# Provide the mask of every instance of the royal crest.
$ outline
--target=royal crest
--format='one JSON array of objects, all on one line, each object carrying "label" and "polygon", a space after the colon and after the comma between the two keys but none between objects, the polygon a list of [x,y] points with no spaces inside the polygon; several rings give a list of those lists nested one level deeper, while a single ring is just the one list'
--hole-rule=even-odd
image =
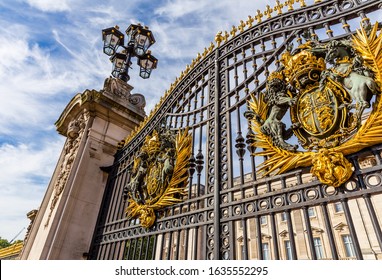
[{"label": "royal crest", "polygon": [[188,179],[188,162],[191,155],[191,149],[192,139],[187,129],[178,133],[162,127],[154,131],[151,135],[147,136],[143,145],[134,161],[130,179],[125,188],[125,194],[128,198],[128,205],[126,212],[128,218],[139,218],[142,226],[149,229],[154,223],[156,219],[156,211],[165,207],[181,202],[184,195]]},{"label": "royal crest", "polygon": [[253,96],[249,103],[250,111],[245,114],[250,121],[254,134],[252,135],[254,147],[263,148],[256,155],[267,156],[259,170],[263,175],[280,174],[293,168],[311,166],[311,171],[322,183],[336,187],[340,186],[350,178],[354,168],[345,156],[382,142],[382,105],[380,98],[382,79],[382,35],[378,34],[378,23],[373,27],[362,27],[351,40],[333,40],[328,43],[321,43],[317,41],[308,41],[294,49],[290,45],[280,58],[281,65],[279,69],[268,76],[266,83],[266,90]]}]

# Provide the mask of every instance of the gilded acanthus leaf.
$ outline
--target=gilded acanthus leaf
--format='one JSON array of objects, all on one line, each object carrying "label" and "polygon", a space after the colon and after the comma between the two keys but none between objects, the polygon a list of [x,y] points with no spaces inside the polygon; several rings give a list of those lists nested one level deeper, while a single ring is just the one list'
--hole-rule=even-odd
[{"label": "gilded acanthus leaf", "polygon": [[365,65],[371,69],[375,74],[375,78],[377,82],[381,85],[382,79],[382,38],[381,34],[377,35],[378,29],[378,23],[376,23],[370,32],[370,34],[363,28],[357,30],[357,35],[353,37],[353,41],[355,49],[361,54],[364,60]]}]

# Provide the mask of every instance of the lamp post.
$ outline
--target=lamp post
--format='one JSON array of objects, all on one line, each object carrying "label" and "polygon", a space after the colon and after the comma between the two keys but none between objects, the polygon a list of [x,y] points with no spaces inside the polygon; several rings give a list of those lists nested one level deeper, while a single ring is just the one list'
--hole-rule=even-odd
[{"label": "lamp post", "polygon": [[155,43],[154,37],[151,31],[146,27],[144,27],[140,24],[131,24],[126,30],[127,37],[125,46],[125,37],[123,33],[119,31],[119,26],[108,28],[102,30],[102,38],[104,43],[103,52],[110,57],[110,59],[113,65],[112,76],[120,79],[126,82],[130,79],[128,71],[132,63],[131,61],[132,57],[137,57],[137,63],[140,67],[140,76],[144,79],[149,78],[152,70],[156,68],[158,60],[152,55],[150,50],[148,50],[151,45]]}]

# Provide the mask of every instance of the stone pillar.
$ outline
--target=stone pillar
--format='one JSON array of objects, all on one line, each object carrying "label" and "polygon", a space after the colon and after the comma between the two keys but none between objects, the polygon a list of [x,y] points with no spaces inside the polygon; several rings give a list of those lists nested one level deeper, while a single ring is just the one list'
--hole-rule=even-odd
[{"label": "stone pillar", "polygon": [[68,104],[56,123],[57,131],[66,137],[66,142],[47,190],[28,235],[22,254],[21,259],[68,259],[72,260],[83,259],[87,254],[90,247],[103,196],[108,174],[100,169],[112,165],[119,141],[128,136],[131,132],[145,117],[145,98],[140,94],[131,94],[132,87],[118,79],[108,77],[105,81],[103,91],[87,90],[81,94],[77,94]]}]

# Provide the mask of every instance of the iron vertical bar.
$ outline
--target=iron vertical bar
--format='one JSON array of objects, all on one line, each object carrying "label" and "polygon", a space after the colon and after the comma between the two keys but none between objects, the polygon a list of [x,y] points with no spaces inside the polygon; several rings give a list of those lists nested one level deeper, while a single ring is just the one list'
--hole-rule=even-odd
[{"label": "iron vertical bar", "polygon": [[142,252],[143,250],[145,237],[141,237],[140,241],[141,239],[141,243],[139,248],[138,259],[139,260],[141,260]]},{"label": "iron vertical bar", "polygon": [[194,242],[193,253],[193,260],[197,260],[197,256],[198,242],[198,235],[199,227],[196,227],[194,228],[195,232]]},{"label": "iron vertical bar", "polygon": [[270,216],[271,226],[273,247],[274,257],[275,260],[279,260],[280,259],[279,250],[278,242],[277,237],[277,232],[275,218],[275,213],[271,213]]},{"label": "iron vertical bar", "polygon": [[[128,203],[127,196],[128,198],[127,189],[126,191],[124,186],[123,189],[122,196],[123,203],[122,207],[121,216],[118,218],[121,219],[125,217],[125,211],[124,211],[126,208]],[[130,172],[126,172],[126,179],[125,183],[129,182],[131,178],[131,176]]]},{"label": "iron vertical bar", "polygon": [[124,210],[125,200],[123,199],[123,195],[124,187],[127,181],[127,175],[128,174],[124,173],[122,174],[121,175],[121,179],[119,183],[116,187],[117,187],[117,195],[118,199],[115,209],[116,207],[116,212],[114,215],[114,216],[113,220],[117,220],[122,218],[124,215]]},{"label": "iron vertical bar", "polygon": [[[207,238],[202,238],[204,243],[205,244],[201,244],[202,248],[202,252],[201,256],[203,256],[202,259],[206,260],[208,259],[207,252]],[[207,233],[207,226],[205,225],[203,226],[202,227],[202,235],[203,237],[207,237],[208,236]]]},{"label": "iron vertical bar", "polygon": [[115,248],[113,254],[113,258],[111,259],[116,260],[117,260],[120,253],[121,246],[121,242],[119,241],[115,242],[115,245],[116,243]]},{"label": "iron vertical bar", "polygon": [[171,259],[172,249],[172,239],[173,235],[172,232],[169,232],[169,238],[168,247],[166,259],[169,260]]},{"label": "iron vertical bar", "polygon": [[125,249],[126,245],[126,241],[124,239],[122,242],[121,240],[119,244],[120,244],[119,252],[117,260],[123,260],[124,258]]},{"label": "iron vertical bar", "polygon": [[153,240],[153,248],[151,259],[153,260],[155,259],[156,251],[156,247],[158,236],[155,236]]},{"label": "iron vertical bar", "polygon": [[151,236],[147,236],[146,239],[147,237],[147,242],[145,250],[145,253],[144,260],[147,260],[148,259],[148,255],[150,246],[150,242]]},{"label": "iron vertical bar", "polygon": [[310,220],[309,216],[308,209],[307,207],[303,207],[302,210],[303,211],[306,228],[308,238],[308,242],[311,253],[311,256],[313,260],[317,260],[317,256],[314,245],[313,236]]},{"label": "iron vertical bar", "polygon": [[123,243],[122,247],[122,251],[123,251],[121,260],[126,260],[127,248],[127,243],[130,241],[128,240],[124,240]]},{"label": "iron vertical bar", "polygon": [[110,249],[108,259],[109,260],[115,260],[115,254],[117,246],[118,246],[118,242],[113,242],[112,244],[111,242]]},{"label": "iron vertical bar", "polygon": [[110,244],[106,244],[105,247],[106,247],[104,256],[104,260],[109,260],[110,248],[111,244],[109,243]]},{"label": "iron vertical bar", "polygon": [[[240,182],[241,198],[244,199],[245,197],[245,192],[243,187],[244,183],[244,170],[243,157],[245,153],[245,148],[244,139],[242,136],[241,126],[240,111],[240,107],[236,108],[236,112],[237,110],[238,136],[236,140],[236,146],[237,150],[236,151],[239,157],[240,175]],[[246,261],[248,258],[247,232],[247,228],[246,221],[243,217],[240,222],[242,223],[243,235],[243,256]]]},{"label": "iron vertical bar", "polygon": [[323,213],[326,230],[329,241],[330,246],[332,255],[332,257],[334,260],[338,260],[338,252],[335,243],[335,241],[332,230],[332,226],[330,220],[327,208],[327,204],[326,202],[322,204],[321,205],[321,209]]},{"label": "iron vertical bar", "polygon": [[214,115],[215,130],[214,138],[215,142],[214,149],[214,160],[215,166],[214,170],[215,174],[214,181],[214,251],[213,251],[215,259],[220,259],[220,187],[221,183],[220,168],[221,157],[220,148],[221,139],[220,130],[220,101],[219,103],[220,95],[220,70],[218,58],[219,56],[219,48],[217,48],[215,52],[215,60],[214,64],[215,70],[215,87],[214,106],[215,110]]},{"label": "iron vertical bar", "polygon": [[292,259],[295,260],[297,259],[297,255],[296,246],[294,235],[293,225],[292,224],[291,212],[289,209],[285,211],[287,219],[287,224],[289,236],[290,242],[291,247]]},{"label": "iron vertical bar", "polygon": [[103,260],[104,258],[105,245],[100,245],[99,254],[97,257],[97,259]]},{"label": "iron vertical bar", "polygon": [[260,220],[260,216],[256,216],[255,218],[256,228],[257,243],[258,255],[258,259],[261,260],[263,259],[262,240],[261,227]]},{"label": "iron vertical bar", "polygon": [[161,236],[162,237],[160,242],[160,246],[159,249],[160,247],[159,259],[162,260],[163,250],[163,245],[165,237],[165,235],[163,232]]},{"label": "iron vertical bar", "polygon": [[185,238],[184,245],[185,243],[184,250],[184,260],[187,260],[188,258],[188,249],[189,245],[188,247],[189,241],[188,243],[189,235],[189,230],[191,229],[186,229],[185,231],[185,235],[184,240]]},{"label": "iron vertical bar", "polygon": [[130,238],[127,242],[128,244],[128,248],[127,250],[125,259],[129,260],[127,259],[129,259],[132,247],[132,241]]},{"label": "iron vertical bar", "polygon": [[194,235],[194,239],[192,243],[193,247],[192,248],[192,259],[195,260],[197,259],[197,253],[198,237],[198,227],[194,227],[196,228],[193,228]]},{"label": "iron vertical bar", "polygon": [[345,199],[341,199],[341,201],[344,211],[346,220],[349,228],[349,232],[351,236],[354,247],[355,253],[358,260],[362,260],[363,258],[360,246],[357,235],[355,229],[353,221],[350,210],[348,204],[347,198],[343,198]]},{"label": "iron vertical bar", "polygon": [[132,259],[135,260],[135,257],[138,243],[138,239],[137,238],[133,240],[136,241],[134,243],[134,247],[132,255]]},{"label": "iron vertical bar", "polygon": [[377,216],[370,197],[370,194],[365,194],[363,197],[365,201],[367,207],[371,220],[380,248],[381,250],[382,248],[382,233],[381,228],[379,224]]},{"label": "iron vertical bar", "polygon": [[[225,162],[226,166],[227,166],[223,172],[223,176],[226,175],[223,180],[226,181],[226,188],[234,188],[234,180],[233,157],[233,151],[234,143],[232,135],[232,130],[231,115],[229,110],[227,110],[231,105],[231,100],[229,95],[227,95],[218,102],[223,104],[224,100],[226,105],[221,107],[222,111],[226,110],[225,111],[224,115],[222,114],[220,119],[221,121],[221,126],[226,125],[221,132],[222,137],[222,143],[225,135],[226,144],[221,144],[226,146],[225,156],[229,159]],[[226,247],[228,250],[224,253],[228,253],[228,259],[235,259],[235,243],[236,239],[235,237],[236,233],[234,221],[227,221],[229,233],[226,237],[229,241]],[[225,87],[222,87],[222,95],[225,95],[231,88],[231,81],[230,72],[225,68]],[[238,84],[237,81],[237,67],[238,66],[234,65],[234,87],[236,88]],[[231,202],[234,200],[234,194],[231,190],[227,195],[228,197],[228,201]],[[233,208],[230,204],[228,207],[228,215],[231,216],[233,215]],[[235,52],[234,54],[233,60],[235,64],[237,60]],[[226,63],[228,66],[228,58],[226,58]]]},{"label": "iron vertical bar", "polygon": [[180,230],[177,230],[176,233],[176,250],[174,259],[177,260],[179,259],[179,252],[180,244],[179,246],[180,240]]}]

